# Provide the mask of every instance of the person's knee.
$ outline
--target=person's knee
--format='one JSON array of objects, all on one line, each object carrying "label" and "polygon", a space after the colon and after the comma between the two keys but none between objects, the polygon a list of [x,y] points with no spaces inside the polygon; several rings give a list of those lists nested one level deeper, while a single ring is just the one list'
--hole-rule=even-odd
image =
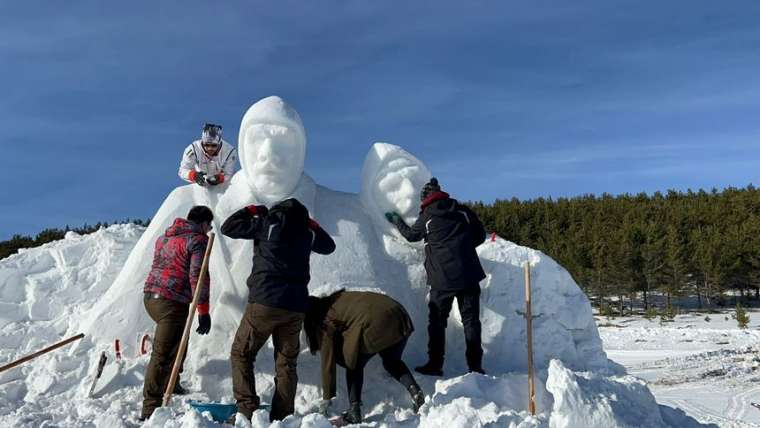
[{"label": "person's knee", "polygon": [[160,365],[164,365],[168,361],[173,361],[174,357],[176,354],[176,346],[172,343],[160,342],[156,342],[151,353],[151,360],[154,360],[156,364]]},{"label": "person's knee", "polygon": [[277,371],[284,372],[295,372],[297,368],[297,363],[298,353],[288,353],[288,354],[280,352],[281,353],[277,353],[275,365]]},{"label": "person's knee", "polygon": [[233,343],[233,345],[230,352],[230,360],[234,362],[240,360],[244,359],[244,353],[242,349],[238,347],[236,347]]},{"label": "person's knee", "polygon": [[233,365],[248,364],[252,364],[253,358],[249,354],[245,348],[240,346],[233,345],[230,352],[230,360]]},{"label": "person's knee", "polygon": [[432,308],[429,308],[428,318],[430,322],[438,324],[442,323],[445,324],[449,315],[443,311],[438,307]]},{"label": "person's knee", "polygon": [[479,328],[480,324],[479,313],[472,311],[464,311],[460,312],[463,324],[467,326],[475,327]]}]

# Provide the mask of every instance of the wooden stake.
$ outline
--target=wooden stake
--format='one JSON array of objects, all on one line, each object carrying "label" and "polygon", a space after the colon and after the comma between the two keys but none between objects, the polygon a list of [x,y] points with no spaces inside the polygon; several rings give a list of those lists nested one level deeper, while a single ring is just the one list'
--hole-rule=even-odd
[{"label": "wooden stake", "polygon": [[82,339],[84,336],[83,332],[73,337],[69,338],[43,349],[32,354],[21,358],[4,366],[0,367],[0,372],[13,368],[27,361],[31,360],[49,352],[53,350],[57,349],[70,343]]},{"label": "wooden stake", "polygon": [[162,406],[168,406],[176,383],[180,366],[182,361],[182,357],[186,351],[193,320],[200,295],[201,287],[203,286],[208,270],[208,266],[210,255],[214,240],[215,235],[212,231],[209,235],[209,239],[198,280],[192,302],[190,306],[189,311],[180,345],[176,356],[171,375],[163,399]]},{"label": "wooden stake", "polygon": [[524,266],[525,274],[525,285],[526,307],[526,321],[527,325],[526,329],[527,337],[528,364],[529,410],[532,415],[536,415],[535,396],[534,373],[533,360],[532,319],[531,298],[531,286],[530,265],[527,261]]}]

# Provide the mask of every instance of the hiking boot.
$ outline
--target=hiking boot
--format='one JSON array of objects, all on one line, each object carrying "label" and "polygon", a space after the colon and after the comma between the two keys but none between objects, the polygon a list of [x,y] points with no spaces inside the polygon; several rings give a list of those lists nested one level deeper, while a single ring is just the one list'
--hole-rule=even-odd
[{"label": "hiking boot", "polygon": [[482,367],[470,367],[468,370],[469,373],[478,373],[484,375],[486,374]]},{"label": "hiking boot", "polygon": [[233,414],[223,423],[231,425],[235,426],[236,418],[237,413]]},{"label": "hiking boot", "polygon": [[178,381],[175,385],[173,392],[173,395],[186,395],[190,392],[182,386]]},{"label": "hiking boot", "polygon": [[424,375],[433,376],[443,376],[442,364],[437,364],[429,360],[425,365],[421,366],[415,367],[415,371]]},{"label": "hiking boot", "polygon": [[419,385],[415,383],[409,386],[408,391],[410,395],[413,402],[413,407],[416,414],[419,410],[425,402],[425,396]]},{"label": "hiking boot", "polygon": [[361,402],[355,402],[351,403],[349,409],[342,413],[342,417],[343,421],[349,424],[354,424],[362,422],[361,407]]},{"label": "hiking boot", "polygon": [[149,409],[143,408],[143,409],[138,419],[139,422],[144,422],[148,420],[152,415],[155,410],[156,409]]}]

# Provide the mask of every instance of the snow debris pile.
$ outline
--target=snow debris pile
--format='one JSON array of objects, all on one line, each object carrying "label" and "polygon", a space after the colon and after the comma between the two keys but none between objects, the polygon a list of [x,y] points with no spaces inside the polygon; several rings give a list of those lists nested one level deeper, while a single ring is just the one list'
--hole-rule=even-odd
[{"label": "snow debris pile", "polygon": [[[277,97],[269,97],[249,108],[240,129],[241,170],[228,183],[211,189],[190,185],[178,187],[167,197],[147,228],[117,225],[88,236],[75,236],[15,255],[0,262],[0,359],[7,362],[66,336],[85,331],[87,338],[26,365],[0,374],[0,426],[36,426],[45,423],[57,426],[135,426],[141,403],[142,378],[148,356],[138,353],[138,339],[155,327],[143,309],[142,290],[152,259],[154,242],[176,217],[183,217],[194,204],[212,207],[216,231],[229,213],[248,204],[270,204],[285,194],[298,198],[336,242],[336,251],[328,256],[312,256],[310,292],[321,295],[339,289],[373,289],[387,294],[404,304],[416,327],[403,358],[411,367],[426,361],[427,288],[425,282],[422,245],[410,244],[400,238],[384,219],[381,212],[394,210],[413,222],[421,186],[431,174],[421,161],[398,146],[378,143],[371,148],[364,165],[361,194],[339,192],[320,186],[303,172],[306,135],[298,114]],[[406,392],[383,371],[377,358],[368,363],[365,378],[364,411],[366,421],[377,426],[553,426],[635,426],[637,421],[668,427],[646,385],[624,375],[622,368],[607,359],[587,299],[566,270],[546,255],[498,238],[484,242],[477,250],[488,277],[482,281],[481,312],[485,375],[466,374],[461,316],[454,307],[447,331],[446,380],[416,376],[429,399],[418,415],[413,413]],[[206,336],[192,335],[182,380],[192,393],[174,399],[174,408],[157,411],[147,426],[218,426],[207,417],[189,410],[187,400],[233,402],[228,351],[247,300],[246,278],[251,270],[252,243],[218,236],[210,259],[212,332]],[[299,383],[295,415],[281,422],[284,427],[323,427],[330,422],[314,413],[321,394],[319,360],[304,349],[299,359]],[[527,411],[526,341],[523,264],[527,262],[532,266],[535,364],[539,415],[533,417]],[[265,349],[256,364],[256,388],[265,402],[273,393],[273,361]],[[92,399],[85,397],[100,353],[107,349],[110,361]],[[120,339],[125,361],[113,363],[113,340]],[[266,412],[256,412],[253,426],[268,426]],[[341,387],[335,409],[348,404]],[[260,162],[279,158],[277,165]],[[257,136],[267,134],[265,143]]]}]

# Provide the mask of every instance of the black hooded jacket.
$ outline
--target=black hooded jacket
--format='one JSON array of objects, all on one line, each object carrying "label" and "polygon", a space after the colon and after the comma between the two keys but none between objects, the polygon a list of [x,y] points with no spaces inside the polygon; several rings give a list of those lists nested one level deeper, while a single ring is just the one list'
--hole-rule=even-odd
[{"label": "black hooded jacket", "polygon": [[237,239],[254,239],[253,269],[246,282],[249,288],[249,302],[297,312],[306,312],[308,295],[308,283],[310,279],[310,253],[329,254],[335,250],[335,244],[331,237],[315,222],[309,219],[308,210],[297,199],[288,199],[279,203],[267,212],[265,206],[247,207],[232,214],[223,224],[221,230],[223,235]]},{"label": "black hooded jacket", "polygon": [[444,192],[433,192],[422,204],[422,209],[416,223],[410,227],[402,221],[395,222],[399,231],[410,243],[425,239],[425,267],[427,274],[427,281],[431,288],[438,290],[460,290],[479,287],[479,282],[486,277],[475,249],[479,245],[485,241],[485,230],[479,218],[467,207],[459,203]]}]

